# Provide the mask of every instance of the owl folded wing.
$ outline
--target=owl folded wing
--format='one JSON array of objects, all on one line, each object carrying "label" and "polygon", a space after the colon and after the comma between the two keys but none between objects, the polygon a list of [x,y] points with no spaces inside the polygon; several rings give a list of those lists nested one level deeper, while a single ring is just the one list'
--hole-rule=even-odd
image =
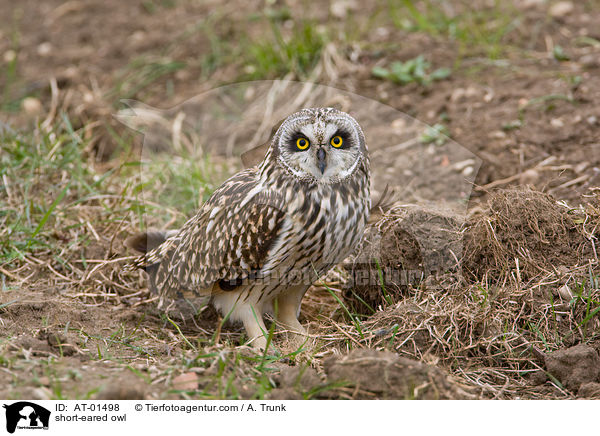
[{"label": "owl folded wing", "polygon": [[199,295],[210,293],[215,282],[219,285],[220,290],[226,291],[233,290],[245,280],[254,278],[258,275],[268,256],[269,251],[279,238],[285,215],[282,210],[272,205],[251,202],[236,210],[234,206],[221,209],[192,232],[187,232],[179,242],[168,261],[164,263],[165,268],[159,268],[156,281],[158,287],[164,282],[163,288],[174,289],[179,288],[194,291]]},{"label": "owl folded wing", "polygon": [[278,240],[285,215],[283,210],[284,200],[281,196],[269,190],[261,189],[257,183],[252,169],[248,169],[231,178],[215,191],[211,197],[201,208],[179,231],[153,250],[133,261],[133,267],[145,269],[150,275],[150,288],[162,295],[168,295],[182,291],[191,291],[196,295],[209,295],[216,283],[222,291],[234,290],[243,280],[251,278],[259,274],[271,247]]}]

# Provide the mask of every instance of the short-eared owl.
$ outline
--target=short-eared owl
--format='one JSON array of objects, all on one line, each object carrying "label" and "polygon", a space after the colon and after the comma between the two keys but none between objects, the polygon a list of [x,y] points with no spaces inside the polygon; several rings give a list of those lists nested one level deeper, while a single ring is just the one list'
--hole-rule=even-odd
[{"label": "short-eared owl", "polygon": [[268,152],[260,164],[240,172],[227,180],[180,230],[148,235],[157,239],[158,246],[134,261],[132,266],[148,271],[150,288],[160,296],[160,305],[183,296],[211,296],[214,306],[230,319],[242,321],[253,345],[264,349],[266,345],[264,312],[275,310],[278,321],[297,334],[307,334],[298,319],[302,298],[312,282],[350,254],[362,236],[370,210],[370,175],[369,160],[364,135],[358,123],[350,115],[332,108],[313,108],[299,111],[285,119],[272,138]]}]

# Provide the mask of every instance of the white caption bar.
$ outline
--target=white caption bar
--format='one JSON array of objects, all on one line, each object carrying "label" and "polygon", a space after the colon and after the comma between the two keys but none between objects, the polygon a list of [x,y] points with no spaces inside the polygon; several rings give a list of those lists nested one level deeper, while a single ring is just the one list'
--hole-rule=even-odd
[{"label": "white caption bar", "polygon": [[[106,435],[139,434],[147,435],[194,434],[233,434],[238,431],[245,436],[249,434],[353,434],[368,435],[391,431],[395,434],[510,434],[542,434],[549,430],[551,435],[565,431],[571,434],[592,434],[587,431],[595,424],[588,418],[596,415],[600,402],[588,401],[269,401],[262,400],[214,401],[21,401],[0,400],[4,407],[0,434],[31,435]],[[573,419],[562,419],[569,416]]]}]

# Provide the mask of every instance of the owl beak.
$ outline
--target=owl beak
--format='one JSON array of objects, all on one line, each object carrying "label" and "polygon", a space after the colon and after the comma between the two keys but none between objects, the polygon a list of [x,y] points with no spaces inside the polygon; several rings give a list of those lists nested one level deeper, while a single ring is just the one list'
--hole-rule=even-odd
[{"label": "owl beak", "polygon": [[324,149],[323,148],[319,148],[317,152],[317,159],[319,170],[320,170],[323,175],[326,167],[326,153]]}]

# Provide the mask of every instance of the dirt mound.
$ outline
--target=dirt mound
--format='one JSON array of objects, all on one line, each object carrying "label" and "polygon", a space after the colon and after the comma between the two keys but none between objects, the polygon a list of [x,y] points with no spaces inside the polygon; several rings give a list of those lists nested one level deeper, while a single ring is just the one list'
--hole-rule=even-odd
[{"label": "dirt mound", "polygon": [[572,210],[565,203],[560,203],[550,195],[541,192],[521,188],[501,190],[490,194],[487,206],[482,213],[472,217],[466,228],[464,242],[463,272],[467,278],[478,281],[488,277],[494,279],[502,279],[506,273],[514,271],[519,279],[528,280],[561,266],[571,267],[585,263],[585,250],[589,243],[575,223]]},{"label": "dirt mound", "polygon": [[348,383],[357,393],[357,398],[371,398],[373,393],[377,398],[390,399],[461,399],[476,398],[474,392],[469,393],[465,389],[449,379],[445,373],[436,367],[413,360],[401,357],[393,353],[368,349],[358,349],[344,356],[330,357],[323,362],[328,381],[340,383]]},{"label": "dirt mound", "polygon": [[555,377],[567,388],[574,391],[578,390],[584,384],[600,381],[600,357],[595,349],[585,344],[581,344],[570,348],[558,350],[547,355],[545,359],[546,368],[551,375]]},{"label": "dirt mound", "polygon": [[345,301],[354,312],[369,315],[379,308],[399,301],[407,292],[410,286],[417,286],[428,275],[455,269],[457,265],[456,253],[461,254],[461,218],[449,211],[414,205],[403,205],[392,208],[373,226],[368,229],[354,258],[346,267],[350,277],[343,294]]}]

